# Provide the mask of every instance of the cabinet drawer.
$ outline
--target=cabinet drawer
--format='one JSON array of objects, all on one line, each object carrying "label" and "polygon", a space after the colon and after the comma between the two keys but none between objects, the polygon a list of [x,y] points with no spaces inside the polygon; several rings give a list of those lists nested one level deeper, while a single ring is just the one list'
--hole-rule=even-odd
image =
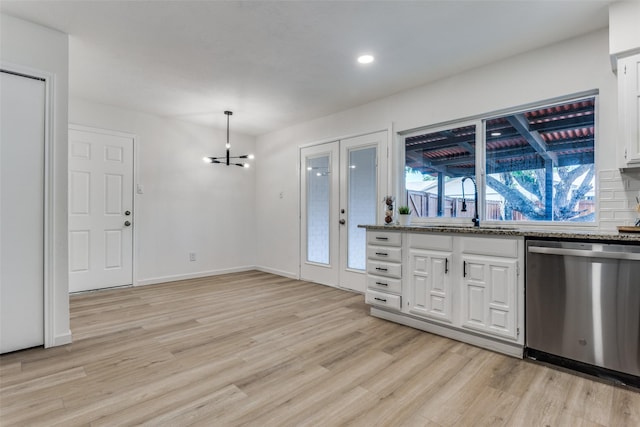
[{"label": "cabinet drawer", "polygon": [[382,306],[398,310],[400,310],[401,306],[401,300],[399,295],[392,295],[387,293],[375,291],[367,290],[366,294],[366,298],[365,302],[370,305]]},{"label": "cabinet drawer", "polygon": [[421,249],[445,251],[451,251],[453,248],[453,236],[442,234],[414,234],[409,235],[409,248]]},{"label": "cabinet drawer", "polygon": [[398,262],[402,262],[401,251],[401,247],[369,246],[367,248],[367,258],[371,259],[387,261]]},{"label": "cabinet drawer", "polygon": [[472,237],[463,237],[460,239],[461,243],[461,252],[468,254],[475,254],[493,256],[498,256],[512,258],[518,258],[518,240],[506,238],[494,238]]},{"label": "cabinet drawer", "polygon": [[374,245],[397,246],[401,246],[402,236],[400,232],[392,232],[372,231],[368,231],[367,234],[367,243]]},{"label": "cabinet drawer", "polygon": [[402,268],[400,263],[394,263],[379,261],[371,260],[367,260],[367,272],[370,274],[389,277],[397,278],[401,278],[401,272]]},{"label": "cabinet drawer", "polygon": [[367,288],[376,290],[389,292],[401,294],[401,280],[385,277],[369,275],[367,277]]}]

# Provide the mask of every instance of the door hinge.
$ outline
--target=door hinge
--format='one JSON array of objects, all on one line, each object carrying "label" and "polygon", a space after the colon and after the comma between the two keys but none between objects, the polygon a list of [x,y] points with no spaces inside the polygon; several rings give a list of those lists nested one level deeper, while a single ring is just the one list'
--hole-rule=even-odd
[{"label": "door hinge", "polygon": [[520,268],[519,261],[517,261],[516,264],[516,273],[518,277],[520,274]]},{"label": "door hinge", "polygon": [[520,329],[518,326],[517,331],[517,336],[521,335],[520,334]]},{"label": "door hinge", "polygon": [[626,75],[627,71],[627,66],[625,63],[623,73],[624,74]]}]

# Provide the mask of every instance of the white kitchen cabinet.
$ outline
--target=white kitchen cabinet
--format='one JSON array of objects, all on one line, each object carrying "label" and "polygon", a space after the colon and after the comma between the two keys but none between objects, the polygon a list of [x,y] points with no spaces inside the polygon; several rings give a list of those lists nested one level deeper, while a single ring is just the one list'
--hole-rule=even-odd
[{"label": "white kitchen cabinet", "polygon": [[[524,238],[519,236],[493,236],[485,234],[461,234],[404,232],[391,236],[377,236],[383,239],[384,245],[376,245],[375,236],[368,233],[368,281],[366,302],[372,305],[371,313],[375,316],[521,358],[524,345],[524,277],[519,270],[524,261]],[[399,254],[401,258],[400,268],[396,265]]]},{"label": "white kitchen cabinet", "polygon": [[463,270],[461,304],[461,326],[483,333],[516,340],[518,336],[519,330],[517,322],[518,259],[472,255],[462,255]]},{"label": "white kitchen cabinet", "polygon": [[402,233],[398,232],[374,231],[367,231],[367,287],[365,293],[365,302],[370,305],[382,307],[400,312],[401,306],[402,280]]},{"label": "white kitchen cabinet", "polygon": [[448,252],[442,252],[411,249],[409,253],[408,272],[408,283],[407,296],[404,308],[410,313],[450,323],[453,319],[452,308],[452,286],[450,266],[452,253]]},{"label": "white kitchen cabinet", "polygon": [[453,317],[452,270],[451,272],[452,260],[453,238],[447,235],[409,234],[408,253],[406,280],[406,286],[403,311],[442,322],[453,323]]},{"label": "white kitchen cabinet", "polygon": [[618,59],[618,92],[620,149],[622,148],[623,168],[640,168],[640,54],[636,54]]}]

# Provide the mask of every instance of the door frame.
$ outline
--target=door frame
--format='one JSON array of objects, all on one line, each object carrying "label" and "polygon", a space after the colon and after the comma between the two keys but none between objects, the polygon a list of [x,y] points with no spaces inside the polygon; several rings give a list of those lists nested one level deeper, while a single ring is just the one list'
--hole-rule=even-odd
[{"label": "door frame", "polygon": [[[387,127],[383,127],[368,131],[348,134],[336,137],[326,138],[298,145],[297,150],[297,194],[298,198],[297,209],[298,225],[297,223],[298,243],[297,255],[298,259],[297,279],[301,280],[302,256],[302,244],[303,244],[301,232],[302,224],[302,199],[301,174],[305,172],[301,169],[302,149],[351,138],[373,134],[380,132],[387,131],[387,153],[385,153],[387,157],[386,185],[389,192],[393,192],[395,183],[392,175],[394,158],[395,147],[394,143],[395,139],[393,132],[394,126],[392,122]],[[382,205],[381,209],[376,212],[377,222],[380,222],[382,218]],[[343,288],[336,285],[337,289],[354,292],[347,288]]]},{"label": "door frame", "polygon": [[[55,322],[56,307],[55,300],[56,295],[55,288],[56,283],[55,276],[55,261],[60,250],[55,247],[55,223],[54,218],[55,208],[54,203],[56,167],[55,162],[55,148],[53,142],[55,138],[54,122],[55,124],[54,105],[56,99],[54,89],[55,75],[49,72],[4,61],[0,61],[0,69],[12,74],[28,78],[34,78],[44,81],[45,87],[45,118],[43,139],[44,143],[44,209],[43,216],[44,220],[43,253],[44,264],[43,290],[44,304],[43,309],[44,326],[44,348],[65,344],[71,341],[71,335],[56,337]],[[64,248],[66,251],[66,239]]]},{"label": "door frame", "polygon": [[132,232],[132,273],[131,282],[132,286],[137,286],[137,271],[138,257],[137,253],[138,243],[138,227],[136,227],[137,208],[136,197],[136,184],[138,182],[138,138],[136,134],[108,129],[100,128],[73,123],[69,123],[68,128],[72,130],[95,133],[132,139],[133,143],[133,154],[132,189],[132,221],[134,225]]}]

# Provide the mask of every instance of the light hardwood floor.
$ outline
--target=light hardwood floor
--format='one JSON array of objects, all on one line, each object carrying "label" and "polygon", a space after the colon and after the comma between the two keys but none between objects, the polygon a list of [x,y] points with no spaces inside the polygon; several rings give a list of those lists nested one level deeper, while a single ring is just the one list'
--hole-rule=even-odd
[{"label": "light hardwood floor", "polygon": [[119,289],[73,296],[71,302],[73,344],[59,348],[25,350],[0,357],[0,425],[87,426],[145,425],[156,426],[333,426],[344,425],[369,426],[640,426],[640,393],[591,380],[526,361],[515,359],[369,316],[361,295],[259,272],[249,272],[135,288]]}]

